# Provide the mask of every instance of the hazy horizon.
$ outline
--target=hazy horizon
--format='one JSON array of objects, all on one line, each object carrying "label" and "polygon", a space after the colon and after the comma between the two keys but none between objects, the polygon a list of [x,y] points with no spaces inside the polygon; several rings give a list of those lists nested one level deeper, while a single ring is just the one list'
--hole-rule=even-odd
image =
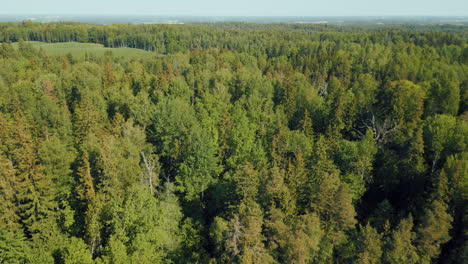
[{"label": "hazy horizon", "polygon": [[75,22],[95,24],[119,24],[123,23],[136,24],[164,23],[168,24],[181,23],[205,23],[228,22],[263,23],[289,23],[334,24],[338,25],[349,24],[416,24],[433,25],[440,24],[463,25],[468,25],[468,16],[214,16],[200,16],[168,15],[142,15],[120,14],[106,14],[102,15],[88,14],[78,14],[74,15],[60,14],[0,14],[0,22],[20,22],[28,20],[45,23],[52,22]]},{"label": "hazy horizon", "polygon": [[329,0],[326,4],[322,1],[291,0],[289,1],[267,0],[251,1],[247,0],[227,1],[204,0],[196,1],[184,0],[162,1],[141,0],[127,1],[113,1],[109,0],[97,1],[91,0],[71,1],[49,0],[38,1],[28,0],[17,0],[3,3],[1,14],[20,15],[28,14],[35,15],[46,15],[50,14],[63,15],[133,15],[176,16],[244,16],[248,17],[275,16],[293,17],[298,16],[426,16],[468,16],[468,5],[466,1],[459,0],[433,1],[416,0],[412,1],[399,0],[380,2],[369,0],[346,1],[342,0]]},{"label": "hazy horizon", "polygon": [[468,18],[468,14],[466,15],[410,15],[412,14],[404,15],[384,15],[380,14],[374,15],[217,15],[213,14],[209,15],[195,14],[196,15],[174,14],[149,14],[127,13],[118,13],[114,14],[104,13],[42,13],[4,13],[0,11],[0,16],[11,16],[26,15],[49,16],[121,16],[148,17],[152,16],[157,17],[173,17],[177,16],[182,17],[308,17],[312,18],[329,17],[334,18],[332,17],[340,18],[338,17],[360,18],[367,17],[374,18],[385,17],[389,18],[394,17],[396,18],[401,17],[406,17],[410,18],[413,17],[417,18],[432,17],[459,17]]}]

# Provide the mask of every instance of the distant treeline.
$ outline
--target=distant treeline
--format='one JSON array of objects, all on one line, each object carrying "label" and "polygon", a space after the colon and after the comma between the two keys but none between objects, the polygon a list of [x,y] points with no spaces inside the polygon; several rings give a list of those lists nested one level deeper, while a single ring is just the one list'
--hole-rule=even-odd
[{"label": "distant treeline", "polygon": [[306,56],[311,54],[307,48],[311,41],[329,41],[336,42],[338,48],[348,42],[362,44],[366,42],[385,45],[389,43],[405,42],[420,46],[426,45],[440,47],[447,45],[460,45],[467,36],[466,26],[455,26],[389,25],[385,26],[369,25],[354,26],[350,25],[339,26],[323,24],[278,24],[273,27],[263,24],[233,23],[195,24],[173,25],[155,24],[135,25],[117,24],[108,26],[62,22],[58,23],[46,23],[25,22],[21,23],[0,23],[0,42],[16,42],[22,39],[26,41],[61,42],[85,42],[102,44],[108,47],[126,47],[137,48],[165,54],[190,50],[212,48],[232,49],[242,52],[256,53],[261,52],[271,57],[285,55],[284,51],[294,43],[298,51],[298,56]]}]

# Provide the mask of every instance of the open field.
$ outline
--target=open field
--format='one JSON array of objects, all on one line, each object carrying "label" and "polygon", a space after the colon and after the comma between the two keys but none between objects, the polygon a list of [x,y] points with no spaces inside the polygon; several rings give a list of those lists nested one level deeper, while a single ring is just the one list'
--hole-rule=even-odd
[{"label": "open field", "polygon": [[[31,44],[36,48],[40,48],[52,55],[64,55],[70,53],[75,56],[84,56],[86,53],[91,55],[100,56],[104,56],[105,53],[111,51],[114,56],[119,57],[123,57],[133,59],[147,58],[156,55],[156,53],[140,49],[132,48],[109,48],[105,47],[101,44],[87,43],[70,42],[50,43],[35,41],[26,42]],[[18,46],[18,43],[12,43],[15,48]]]}]

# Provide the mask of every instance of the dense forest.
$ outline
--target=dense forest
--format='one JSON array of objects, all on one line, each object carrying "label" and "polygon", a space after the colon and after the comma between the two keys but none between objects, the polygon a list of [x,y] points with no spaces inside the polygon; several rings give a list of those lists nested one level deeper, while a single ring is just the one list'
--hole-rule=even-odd
[{"label": "dense forest", "polygon": [[[468,33],[466,26],[436,26],[394,25],[390,27],[292,24],[262,24],[228,23],[177,25],[96,25],[73,23],[0,23],[0,209],[0,263],[321,263],[404,264],[465,263],[468,258]],[[111,51],[102,56],[51,55],[32,46],[28,41],[101,43],[107,47],[133,47],[153,52],[154,56],[139,60],[114,56]]]}]

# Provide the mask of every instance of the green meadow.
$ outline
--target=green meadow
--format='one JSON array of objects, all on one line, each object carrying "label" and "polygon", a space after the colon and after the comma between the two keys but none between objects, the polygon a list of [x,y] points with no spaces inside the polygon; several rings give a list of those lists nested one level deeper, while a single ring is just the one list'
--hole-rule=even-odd
[{"label": "green meadow", "polygon": [[[107,53],[111,51],[114,56],[118,57],[122,57],[132,59],[139,59],[151,57],[156,55],[156,53],[140,49],[132,48],[108,48],[101,44],[89,43],[67,42],[54,43],[50,43],[35,41],[28,41],[26,42],[34,46],[32,47],[43,49],[47,53],[51,55],[65,55],[70,53],[74,56],[85,56],[86,54],[90,55],[99,56],[103,56]],[[18,43],[13,43],[13,45],[16,49],[18,47]]]}]

